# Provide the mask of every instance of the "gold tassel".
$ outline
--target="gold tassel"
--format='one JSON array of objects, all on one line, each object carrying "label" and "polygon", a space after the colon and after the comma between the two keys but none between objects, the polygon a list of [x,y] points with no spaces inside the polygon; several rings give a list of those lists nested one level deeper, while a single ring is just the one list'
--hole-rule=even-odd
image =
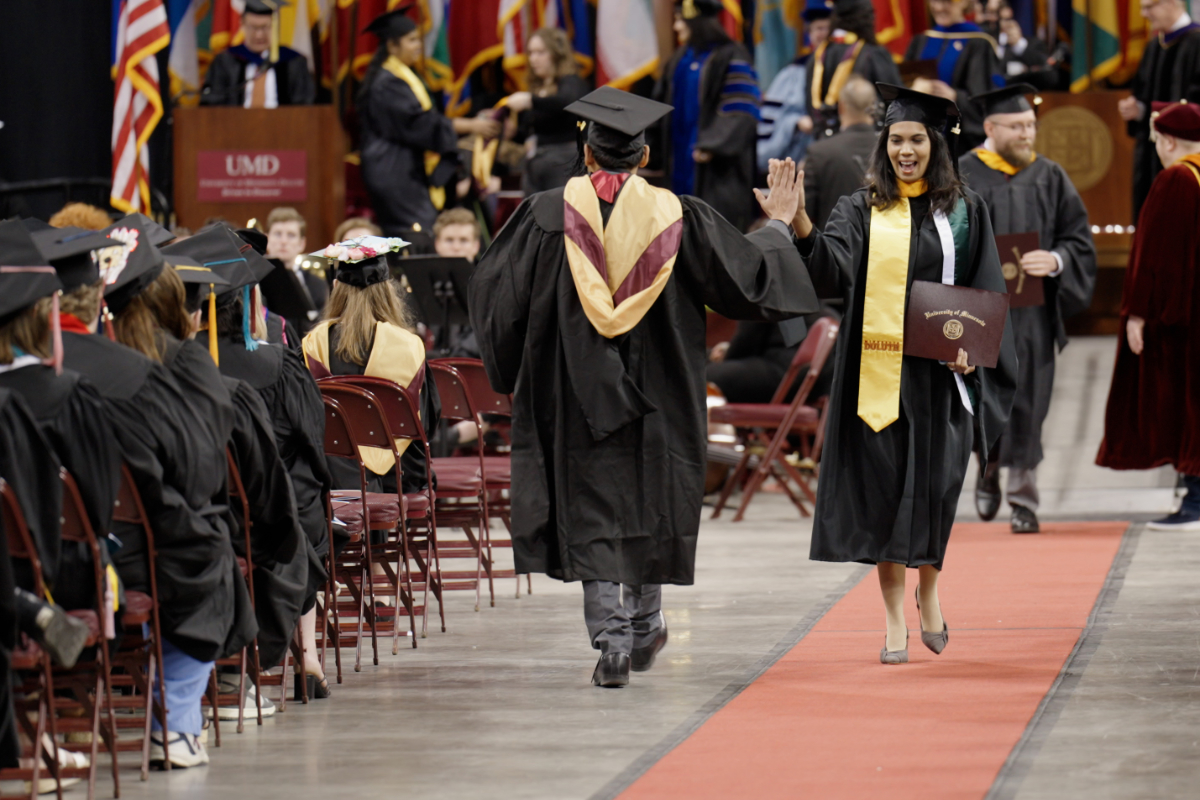
[{"label": "gold tassel", "polygon": [[213,359],[215,364],[219,365],[219,357],[217,333],[217,318],[215,285],[210,284],[210,291],[208,307],[208,334],[210,355]]}]

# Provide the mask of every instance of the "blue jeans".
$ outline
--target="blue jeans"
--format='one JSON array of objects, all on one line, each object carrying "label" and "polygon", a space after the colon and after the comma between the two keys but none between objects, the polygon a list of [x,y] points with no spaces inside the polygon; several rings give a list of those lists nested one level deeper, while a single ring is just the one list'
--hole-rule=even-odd
[{"label": "blue jeans", "polygon": [[[213,662],[201,662],[188,655],[164,638],[162,647],[164,662],[160,671],[160,680],[165,678],[166,700],[168,715],[168,727],[171,732],[200,735],[203,727],[203,717],[201,709],[201,701],[207,689]],[[162,730],[156,716],[152,721],[153,731]]]}]

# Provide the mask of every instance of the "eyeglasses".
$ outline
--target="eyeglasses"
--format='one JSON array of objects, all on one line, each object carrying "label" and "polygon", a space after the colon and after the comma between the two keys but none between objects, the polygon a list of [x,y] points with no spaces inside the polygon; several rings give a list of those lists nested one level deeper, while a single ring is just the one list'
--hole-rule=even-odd
[{"label": "eyeglasses", "polygon": [[1027,122],[1011,124],[1007,124],[995,122],[991,124],[1010,129],[1016,132],[1022,132],[1027,131],[1036,133],[1039,124],[1035,121],[1033,122]]}]

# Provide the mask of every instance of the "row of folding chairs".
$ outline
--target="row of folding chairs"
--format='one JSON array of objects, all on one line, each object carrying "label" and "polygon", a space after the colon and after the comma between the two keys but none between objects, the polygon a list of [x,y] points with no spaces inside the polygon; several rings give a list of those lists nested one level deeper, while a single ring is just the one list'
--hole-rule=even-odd
[{"label": "row of folding chairs", "polygon": [[[112,600],[101,565],[100,543],[91,525],[75,481],[65,469],[59,472],[62,485],[61,537],[64,542],[81,544],[90,552],[94,566],[95,608],[67,612],[87,624],[90,632],[82,659],[70,669],[53,665],[47,652],[22,635],[11,668],[19,678],[16,700],[17,721],[26,737],[29,767],[0,771],[0,780],[29,780],[33,798],[43,777],[56,781],[59,798],[63,778],[87,778],[89,799],[94,797],[99,748],[110,754],[114,797],[120,797],[119,751],[139,751],[142,781],[149,779],[151,718],[156,716],[164,730],[168,730],[165,688],[157,677],[163,661],[154,534],[129,468],[122,464],[120,486],[112,520],[141,527],[146,541],[148,593],[128,589],[118,617],[104,610]],[[239,667],[239,695],[222,699],[217,690],[216,668],[211,676],[206,701],[210,707],[238,703],[237,731],[243,731],[247,673],[258,686],[258,722],[261,726],[261,686],[281,685],[279,710],[286,709],[287,655],[280,676],[267,675],[260,669],[256,639],[235,656],[216,663]],[[25,565],[35,595],[46,596],[41,562],[15,492],[0,479],[0,507],[11,561]],[[253,600],[253,565],[249,509],[234,455],[227,452],[230,497],[241,503],[243,528],[239,566]],[[60,765],[59,749],[88,752],[89,767],[71,767]],[[60,743],[60,734],[88,734],[75,743]],[[220,722],[217,713],[212,714],[216,746],[221,744]],[[119,624],[122,633],[119,646],[110,649],[109,640]],[[303,660],[303,649],[297,634],[290,653]],[[136,729],[140,736],[120,736],[121,729]]]},{"label": "row of folding chairs", "polygon": [[[373,664],[379,664],[379,638],[391,635],[393,656],[399,651],[401,635],[411,639],[412,648],[428,634],[430,602],[436,600],[439,628],[446,631],[444,592],[458,590],[475,592],[475,610],[479,611],[485,581],[491,605],[495,605],[495,580],[516,577],[518,597],[521,584],[514,571],[497,568],[494,550],[512,545],[509,537],[492,537],[490,521],[496,519],[509,529],[510,460],[507,455],[485,456],[481,434],[476,454],[434,459],[420,413],[420,394],[424,380],[434,379],[441,399],[442,419],[451,422],[473,421],[481,432],[486,417],[512,418],[511,397],[491,389],[481,360],[452,358],[428,361],[427,370],[406,387],[385,379],[363,376],[333,376],[317,380],[325,406],[325,455],[357,463],[360,488],[332,492],[329,505],[330,535],[334,518],[345,526],[350,541],[329,562],[330,579],[322,605],[322,658],[329,642],[334,644],[338,683],[342,682],[341,648],[355,648],[354,671],[360,671],[368,636]],[[362,447],[379,448],[393,455],[396,492],[370,492],[368,469],[360,456]],[[399,440],[423,451],[430,479],[417,491],[405,492]]]}]

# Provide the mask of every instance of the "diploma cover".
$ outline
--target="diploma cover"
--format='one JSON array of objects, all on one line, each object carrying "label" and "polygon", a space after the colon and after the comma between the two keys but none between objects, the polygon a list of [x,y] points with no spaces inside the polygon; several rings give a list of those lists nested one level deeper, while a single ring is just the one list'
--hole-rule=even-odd
[{"label": "diploma cover", "polygon": [[1037,232],[1022,233],[999,235],[995,237],[998,252],[1009,295],[1009,305],[1014,308],[1045,305],[1043,278],[1026,274],[1020,264],[1021,256],[1039,248],[1039,237]]},{"label": "diploma cover", "polygon": [[969,364],[975,366],[996,367],[1009,306],[1009,294],[925,281],[914,281],[910,293],[904,332],[904,354],[947,362],[956,361],[960,347],[967,351]]}]

